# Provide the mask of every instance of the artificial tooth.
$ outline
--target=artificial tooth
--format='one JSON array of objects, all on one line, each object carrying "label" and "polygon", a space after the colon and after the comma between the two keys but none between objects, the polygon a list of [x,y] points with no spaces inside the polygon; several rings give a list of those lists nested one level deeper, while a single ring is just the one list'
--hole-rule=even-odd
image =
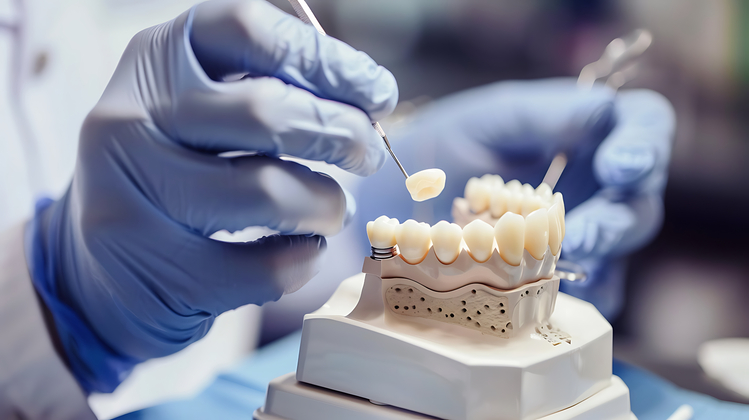
[{"label": "artificial tooth", "polygon": [[536,189],[535,191],[537,196],[538,196],[545,202],[551,201],[552,199],[552,191],[551,187],[547,184],[545,183],[541,183]]},{"label": "artificial tooth", "polygon": [[558,204],[554,204],[548,209],[547,213],[549,228],[549,247],[553,255],[558,255],[563,239],[562,229],[559,217],[560,213]]},{"label": "artificial tooth", "polygon": [[463,238],[463,230],[456,224],[447,222],[443,220],[431,227],[430,232],[435,254],[439,261],[445,264],[451,264],[456,260],[461,250],[461,242]]},{"label": "artificial tooth", "polygon": [[481,179],[473,177],[468,182],[465,187],[464,196],[468,202],[470,208],[476,215],[488,209],[490,196],[490,182],[485,182]]},{"label": "artificial tooth", "polygon": [[498,185],[500,186],[504,186],[504,182],[503,178],[499,175],[491,174],[484,174],[480,179],[484,182],[490,185],[490,189]]},{"label": "artificial tooth", "polygon": [[528,215],[534,211],[543,207],[542,199],[534,194],[529,196],[525,195],[523,198],[521,206],[521,213],[524,217]]},{"label": "artificial tooth", "polygon": [[520,192],[522,188],[522,184],[517,180],[511,180],[505,184],[506,188],[507,188],[512,192]]},{"label": "artificial tooth", "polygon": [[540,208],[528,214],[525,220],[525,242],[524,247],[536,260],[542,260],[549,243],[549,234],[550,230],[548,213],[545,208]]},{"label": "artificial tooth", "polygon": [[558,210],[560,222],[561,234],[563,240],[565,233],[565,212],[566,214],[563,197],[561,193],[558,192],[553,195],[553,204],[558,204]]},{"label": "artificial tooth", "polygon": [[463,238],[469,250],[469,255],[476,261],[481,263],[487,261],[491,256],[494,245],[494,230],[491,225],[481,220],[476,219],[463,228]]},{"label": "artificial tooth", "polygon": [[509,190],[503,186],[495,185],[491,191],[490,202],[490,208],[491,216],[495,218],[501,217],[507,210],[507,205],[511,194]]},{"label": "artificial tooth", "polygon": [[411,264],[416,264],[421,262],[425,257],[431,245],[430,236],[430,226],[426,223],[419,223],[412,219],[409,219],[395,229],[395,235],[400,253],[404,260]]},{"label": "artificial tooth", "polygon": [[509,191],[507,199],[506,211],[514,213],[520,215],[522,212],[522,205],[524,197],[520,191]]},{"label": "artificial tooth", "polygon": [[534,195],[535,190],[534,189],[530,184],[526,183],[524,185],[523,183],[521,190],[523,194],[527,196]]},{"label": "artificial tooth", "polygon": [[504,261],[513,266],[517,266],[521,263],[523,255],[525,231],[525,220],[521,215],[513,213],[505,213],[499,220],[495,226],[494,232],[496,239],[500,255]]},{"label": "artificial tooth", "polygon": [[374,220],[367,223],[367,232],[371,245],[376,248],[389,248],[395,246],[396,242],[395,232],[399,223],[398,219],[388,217],[383,215]]}]

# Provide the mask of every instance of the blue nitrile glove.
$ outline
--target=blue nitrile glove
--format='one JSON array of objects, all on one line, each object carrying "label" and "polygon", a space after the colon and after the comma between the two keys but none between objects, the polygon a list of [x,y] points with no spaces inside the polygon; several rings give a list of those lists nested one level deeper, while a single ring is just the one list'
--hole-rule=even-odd
[{"label": "blue nitrile glove", "polygon": [[668,101],[656,92],[640,90],[614,92],[600,85],[588,91],[580,90],[573,79],[551,79],[547,80],[502,82],[460,93],[430,104],[399,131],[392,130],[393,149],[410,173],[430,167],[442,168],[448,177],[445,189],[439,198],[414,204],[403,185],[403,177],[391,161],[378,174],[364,182],[359,193],[360,225],[383,214],[403,220],[410,218],[433,223],[442,219],[451,220],[451,203],[456,196],[462,196],[468,178],[496,172],[506,180],[515,179],[538,186],[553,157],[560,151],[566,151],[570,160],[555,190],[564,193],[567,215],[562,257],[582,264],[588,270],[589,280],[580,284],[566,283],[561,286],[564,291],[592,302],[610,320],[621,309],[626,256],[652,239],[661,225],[663,214],[662,201],[675,125],[674,113]]},{"label": "blue nitrile glove", "polygon": [[[262,1],[205,2],[171,21],[140,32],[130,42],[104,94],[82,126],[75,176],[67,193],[55,204],[40,202],[30,234],[33,239],[30,252],[35,285],[54,316],[57,331],[74,374],[86,391],[111,392],[138,362],[176,352],[205,335],[217,315],[246,304],[263,304],[302,287],[317,271],[317,262],[326,245],[324,236],[336,234],[352,216],[354,204],[335,180],[299,164],[277,158],[286,155],[331,163],[358,175],[370,175],[381,167],[387,154],[370,121],[389,115],[398,100],[394,76],[364,54],[335,39],[319,35],[314,28]],[[208,237],[218,230],[236,231],[249,226],[266,226],[282,233],[244,244],[218,242]],[[254,153],[234,158],[219,157],[219,153],[240,150]],[[249,77],[229,82],[228,75],[248,73]]]}]

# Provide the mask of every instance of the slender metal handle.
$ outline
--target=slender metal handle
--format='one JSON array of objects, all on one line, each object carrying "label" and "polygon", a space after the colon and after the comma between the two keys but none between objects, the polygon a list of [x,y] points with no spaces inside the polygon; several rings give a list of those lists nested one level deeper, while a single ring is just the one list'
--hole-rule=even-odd
[{"label": "slender metal handle", "polygon": [[[321,35],[326,35],[326,33],[307,4],[305,0],[289,0],[292,7],[302,21],[313,26]],[[407,180],[409,176],[400,162],[394,153],[392,149],[386,134],[378,122],[372,123],[373,127],[382,138],[389,153]]]}]

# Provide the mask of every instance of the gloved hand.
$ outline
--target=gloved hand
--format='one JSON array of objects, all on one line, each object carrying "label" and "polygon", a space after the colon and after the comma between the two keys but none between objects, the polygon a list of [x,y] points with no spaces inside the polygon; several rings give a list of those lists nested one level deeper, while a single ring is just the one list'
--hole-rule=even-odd
[{"label": "gloved hand", "polygon": [[665,187],[675,120],[672,108],[666,99],[653,91],[637,90],[614,92],[602,86],[595,86],[591,91],[580,91],[573,79],[551,79],[547,80],[502,82],[456,94],[430,104],[400,130],[390,130],[393,148],[408,171],[413,172],[431,167],[443,168],[447,175],[447,185],[440,197],[421,203],[411,202],[403,185],[402,176],[391,161],[375,176],[363,182],[359,199],[360,225],[383,214],[403,220],[410,218],[433,223],[442,219],[450,220],[452,199],[462,195],[468,178],[489,173],[499,173],[505,180],[516,179],[537,186],[541,181],[553,157],[562,150],[568,154],[569,162],[555,190],[563,193],[567,210],[566,231],[561,257],[580,263],[588,271],[589,279],[583,283],[566,283],[561,286],[564,291],[590,301],[609,319],[615,316],[622,304],[625,261],[627,255],[646,244],[657,233],[663,218],[662,194]]},{"label": "gloved hand", "polygon": [[[86,391],[111,392],[139,361],[174,353],[204,336],[217,315],[246,304],[264,304],[301,287],[316,274],[317,262],[326,245],[324,236],[336,234],[352,216],[354,203],[333,179],[279,156],[290,156],[328,162],[359,175],[371,175],[385,163],[385,148],[370,123],[391,113],[398,99],[394,76],[364,54],[333,38],[319,35],[314,28],[262,1],[231,0],[202,3],[170,22],[141,31],[131,40],[107,89],[82,126],[75,178],[66,194],[57,203],[40,202],[29,235],[32,276],[36,287],[50,309],[72,371]],[[239,244],[214,241],[208,236],[221,229],[235,231],[250,226],[266,226],[282,233],[253,242]],[[252,153],[229,159],[219,153],[244,150]],[[239,81],[235,74],[250,74]]]}]

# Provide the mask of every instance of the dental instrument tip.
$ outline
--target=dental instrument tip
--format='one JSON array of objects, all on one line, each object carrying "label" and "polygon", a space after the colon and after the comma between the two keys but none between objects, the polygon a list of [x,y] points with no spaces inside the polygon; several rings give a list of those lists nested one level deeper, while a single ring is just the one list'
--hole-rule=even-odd
[{"label": "dental instrument tip", "polygon": [[378,121],[373,123],[373,127],[382,138],[385,143],[386,147],[388,151],[400,170],[402,172],[406,179],[410,178],[409,177],[408,173],[407,173],[397,157],[394,153],[389,142],[387,135],[381,127]]},{"label": "dental instrument tip", "polygon": [[[326,35],[326,33],[307,4],[305,0],[289,0],[293,9],[304,23],[312,25],[321,35]],[[388,151],[399,168],[407,180],[409,176],[394,153],[391,147],[386,134],[378,122],[371,124],[384,141]]]},{"label": "dental instrument tip", "polygon": [[548,185],[553,191],[567,164],[568,160],[566,154],[560,151],[553,159],[544,177],[542,182]]}]

